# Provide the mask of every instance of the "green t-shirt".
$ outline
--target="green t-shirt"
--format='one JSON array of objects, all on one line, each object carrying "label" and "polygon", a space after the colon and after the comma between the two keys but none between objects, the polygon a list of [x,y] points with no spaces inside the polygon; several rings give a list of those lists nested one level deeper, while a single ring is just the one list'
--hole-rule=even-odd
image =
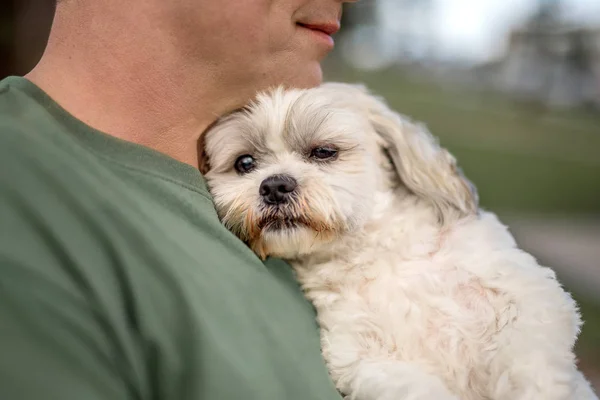
[{"label": "green t-shirt", "polygon": [[194,168],[145,147],[126,142],[94,130],[67,113],[36,86],[23,78],[11,77],[0,82],[0,399],[5,400],[235,400],[331,400],[340,399],[329,377],[320,353],[319,335],[313,308],[304,298],[287,263],[272,259],[263,264],[247,247],[220,224],[202,176]]}]

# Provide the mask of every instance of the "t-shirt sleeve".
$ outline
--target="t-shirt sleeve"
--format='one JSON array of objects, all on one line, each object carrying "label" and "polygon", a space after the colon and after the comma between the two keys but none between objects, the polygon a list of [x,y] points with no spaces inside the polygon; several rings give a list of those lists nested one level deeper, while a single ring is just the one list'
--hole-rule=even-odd
[{"label": "t-shirt sleeve", "polygon": [[0,132],[0,400],[122,400],[136,398],[134,390],[126,378],[125,368],[119,355],[118,341],[105,312],[94,299],[94,289],[72,258],[63,242],[67,231],[57,231],[52,218],[59,218],[69,205],[61,203],[57,187],[53,187],[44,176],[43,154],[36,154],[36,150],[17,143],[20,132],[8,131],[5,126]]}]

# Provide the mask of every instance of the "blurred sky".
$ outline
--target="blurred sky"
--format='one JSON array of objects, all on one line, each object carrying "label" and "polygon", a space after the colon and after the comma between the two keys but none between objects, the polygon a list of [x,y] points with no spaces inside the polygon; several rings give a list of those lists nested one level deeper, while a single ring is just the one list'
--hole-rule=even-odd
[{"label": "blurred sky", "polygon": [[[424,14],[412,14],[396,0],[380,0],[380,14],[385,28],[381,36],[385,47],[396,52],[399,46],[406,48],[407,43],[414,43],[415,48],[408,49],[417,53],[424,50],[419,47],[418,40],[406,40],[408,32],[418,36],[425,35],[429,40],[436,54],[445,59],[453,59],[471,62],[483,62],[502,54],[506,41],[506,36],[512,27],[523,22],[534,10],[539,0],[431,0],[431,12]],[[600,0],[562,0],[565,19],[600,28]],[[412,0],[418,4],[424,0]]]}]

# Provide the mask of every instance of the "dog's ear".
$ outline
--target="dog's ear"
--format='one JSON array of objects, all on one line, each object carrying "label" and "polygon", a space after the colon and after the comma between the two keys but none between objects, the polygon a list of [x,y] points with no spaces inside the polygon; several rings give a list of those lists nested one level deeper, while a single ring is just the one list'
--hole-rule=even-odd
[{"label": "dog's ear", "polygon": [[456,160],[447,150],[439,146],[438,141],[430,133],[423,124],[416,123],[398,115],[382,105],[370,111],[369,119],[378,135],[383,139],[384,149],[390,157],[401,180],[412,192],[432,202],[436,207],[439,217],[442,222],[452,215],[462,217],[476,214],[478,207],[478,197],[475,187],[468,180],[457,165]]},{"label": "dog's ear", "polygon": [[423,124],[417,123],[391,110],[383,100],[370,94],[364,86],[341,84],[324,84],[339,92],[346,92],[344,102],[346,107],[357,109],[366,115],[376,134],[379,143],[390,157],[398,175],[407,188],[417,195],[432,202],[437,210],[440,221],[443,222],[452,216],[459,217],[476,214],[478,207],[478,196],[475,188],[465,177],[457,166],[456,160],[446,149],[442,148]]},{"label": "dog's ear", "polygon": [[232,118],[236,114],[246,112],[248,111],[250,104],[245,106],[231,111],[214,120],[202,133],[197,143],[198,163],[198,168],[202,175],[204,175],[209,172],[211,168],[210,159],[206,147],[207,136],[214,133],[215,127],[226,122]]}]

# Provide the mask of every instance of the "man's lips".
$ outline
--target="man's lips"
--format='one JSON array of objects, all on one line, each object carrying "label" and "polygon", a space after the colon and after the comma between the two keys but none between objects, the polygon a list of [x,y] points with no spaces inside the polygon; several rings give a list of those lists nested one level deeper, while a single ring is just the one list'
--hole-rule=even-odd
[{"label": "man's lips", "polygon": [[298,23],[297,25],[302,28],[310,32],[317,38],[323,42],[331,49],[334,45],[334,41],[331,36],[337,32],[340,28],[340,24],[336,22],[337,23]]},{"label": "man's lips", "polygon": [[330,36],[336,34],[340,29],[340,24],[336,22],[337,23],[313,23],[315,24],[307,23],[298,23],[299,26],[309,29],[322,32]]}]

